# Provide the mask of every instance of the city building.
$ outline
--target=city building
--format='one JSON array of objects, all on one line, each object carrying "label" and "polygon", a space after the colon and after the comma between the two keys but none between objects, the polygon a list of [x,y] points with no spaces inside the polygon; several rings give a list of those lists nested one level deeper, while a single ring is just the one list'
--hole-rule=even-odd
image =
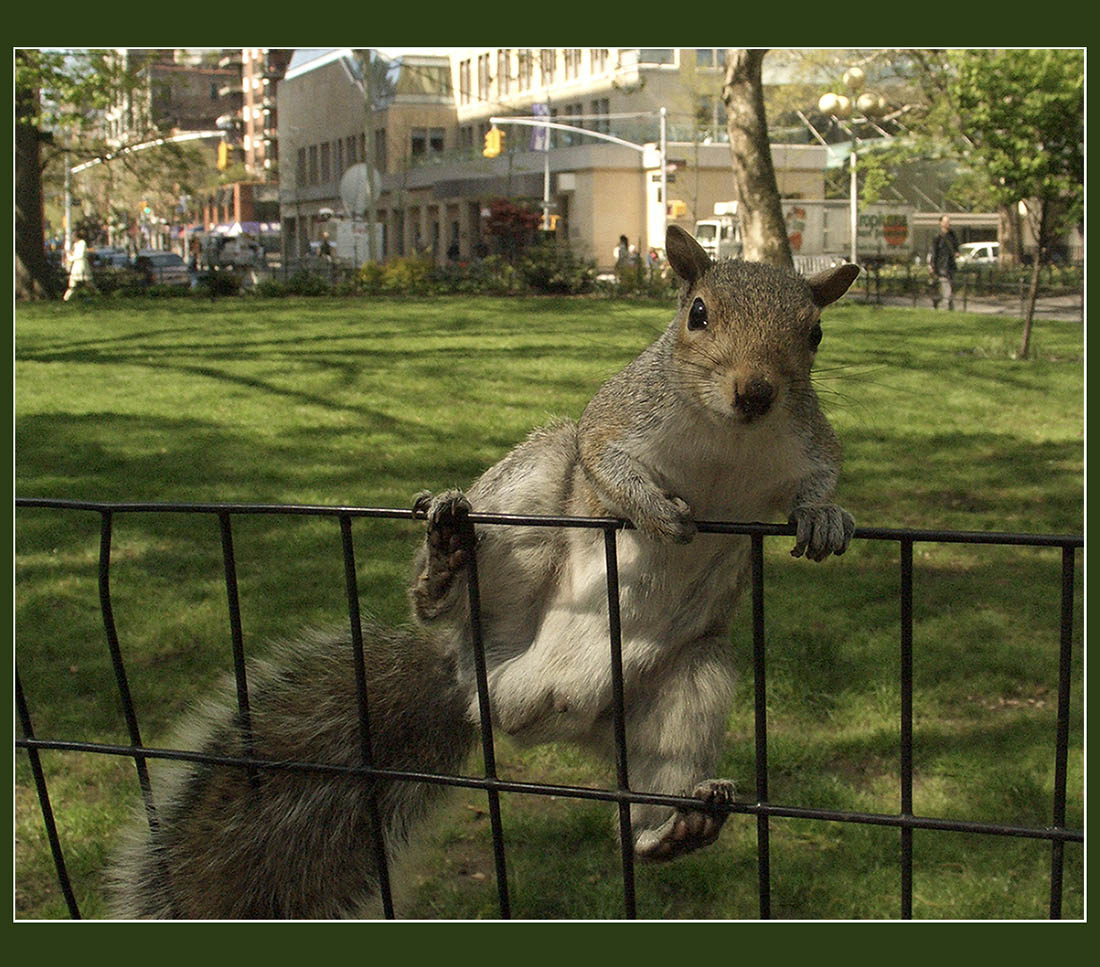
[{"label": "city building", "polygon": [[[640,248],[663,246],[664,227],[669,220],[689,227],[734,195],[721,96],[725,49],[514,48],[374,49],[295,50],[278,90],[278,135],[282,151],[280,209],[289,254],[304,253],[306,245],[350,220],[376,225],[376,258],[424,253],[441,262],[451,257],[469,258],[482,249],[489,203],[500,197],[545,211],[544,227],[602,266],[610,266],[613,248],[623,233]],[[822,197],[826,151],[818,145],[773,145],[773,159],[780,191],[785,197]],[[356,210],[351,194],[358,178],[376,186],[365,210]],[[486,136],[495,128],[501,135],[499,155],[485,157]],[[533,117],[576,130],[532,126]],[[665,172],[659,165],[663,129]]]},{"label": "city building", "polygon": [[240,110],[239,90],[234,92],[231,86],[235,78],[239,81],[239,67],[221,64],[218,51],[194,49],[163,49],[119,48],[113,53],[123,67],[136,74],[141,83],[121,89],[115,103],[108,107],[104,115],[104,130],[109,144],[113,146],[135,144],[151,134],[167,135],[216,130],[219,117]]},{"label": "city building", "polygon": [[241,128],[240,145],[245,167],[251,176],[263,182],[276,181],[278,177],[277,90],[294,51],[284,48],[243,48],[232,53],[239,59],[242,100],[240,115]]}]

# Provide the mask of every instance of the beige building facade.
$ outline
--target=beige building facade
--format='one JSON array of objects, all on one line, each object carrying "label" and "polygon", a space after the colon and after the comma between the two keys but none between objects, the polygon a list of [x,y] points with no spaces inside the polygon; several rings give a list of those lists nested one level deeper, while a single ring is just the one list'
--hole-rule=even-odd
[{"label": "beige building facade", "polygon": [[[325,232],[334,237],[337,220],[355,217],[378,224],[379,259],[419,254],[439,261],[470,258],[485,250],[485,220],[491,200],[501,197],[550,214],[547,229],[605,269],[621,234],[642,250],[663,246],[663,226],[671,221],[687,227],[713,214],[715,202],[731,200],[734,191],[720,93],[724,70],[724,49],[511,48],[381,49],[368,62],[362,50],[295,51],[278,91],[281,217],[290,252],[301,252]],[[786,197],[823,197],[825,149],[809,145],[774,145],[773,156],[780,193]],[[367,211],[349,211],[346,196],[358,163],[367,164],[376,189]],[[500,155],[485,158],[483,148],[494,117],[504,137]],[[582,130],[543,129],[507,120],[537,118]],[[663,127],[666,168],[663,181],[658,159]],[[591,135],[611,136],[622,144]]]}]

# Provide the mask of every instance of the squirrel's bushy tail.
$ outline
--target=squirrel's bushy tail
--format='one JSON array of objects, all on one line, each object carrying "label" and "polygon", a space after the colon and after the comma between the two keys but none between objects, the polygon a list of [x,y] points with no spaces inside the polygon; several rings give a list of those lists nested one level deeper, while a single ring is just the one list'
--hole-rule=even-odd
[{"label": "squirrel's bushy tail", "polygon": [[[332,919],[359,915],[377,903],[378,876],[368,799],[371,783],[364,777],[278,769],[260,770],[185,762],[163,785],[153,784],[157,823],[152,833],[143,812],[111,871],[112,916],[130,919]],[[465,718],[466,701],[456,683],[453,663],[422,631],[386,629],[372,624],[364,627],[364,655],[373,759],[377,768],[454,774],[461,770],[477,733]],[[262,760],[356,766],[362,764],[359,711],[350,634],[312,635],[281,647],[269,659],[249,665],[248,681],[253,755]],[[446,786],[395,780],[378,782],[377,803],[388,857],[405,846],[412,828]],[[246,743],[232,685],[221,699],[210,704],[190,725],[191,738],[181,747],[212,755],[243,756]]]}]

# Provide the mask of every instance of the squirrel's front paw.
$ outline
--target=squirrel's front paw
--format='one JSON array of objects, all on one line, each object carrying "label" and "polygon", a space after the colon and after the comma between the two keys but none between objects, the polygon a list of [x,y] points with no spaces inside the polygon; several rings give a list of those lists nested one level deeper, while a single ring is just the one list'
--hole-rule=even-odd
[{"label": "squirrel's front paw", "polygon": [[638,530],[648,537],[663,542],[688,543],[694,538],[697,529],[692,508],[682,499],[673,495],[665,495],[665,499],[650,509],[646,515],[639,514],[633,521]]},{"label": "squirrel's front paw", "polygon": [[854,521],[851,515],[841,507],[831,503],[801,505],[795,508],[788,522],[796,525],[796,543],[790,554],[796,557],[805,556],[815,561],[823,561],[830,553],[841,555],[847,549],[854,531]]}]

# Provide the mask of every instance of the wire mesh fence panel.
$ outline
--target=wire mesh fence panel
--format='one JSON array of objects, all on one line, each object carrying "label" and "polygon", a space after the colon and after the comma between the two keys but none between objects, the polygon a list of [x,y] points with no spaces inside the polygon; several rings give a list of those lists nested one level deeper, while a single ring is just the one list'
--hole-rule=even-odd
[{"label": "wire mesh fence panel", "polygon": [[[793,535],[791,526],[699,521],[699,533],[748,536],[750,549],[755,795],[719,805],[631,787],[620,617],[619,535],[631,525],[618,520],[469,514],[474,530],[492,527],[591,528],[602,531],[606,577],[614,784],[607,788],[502,779],[496,765],[491,691],[483,635],[478,560],[474,539],[465,568],[481,742],[480,776],[378,767],[372,742],[371,697],[364,672],[364,639],[352,522],[365,519],[411,521],[424,515],[400,509],[303,505],[111,503],[17,497],[16,508],[23,511],[84,512],[100,518],[96,566],[100,613],[128,741],[119,744],[36,734],[33,698],[18,671],[21,657],[17,641],[15,695],[19,731],[14,744],[27,758],[60,892],[72,919],[81,917],[40,756],[43,751],[132,758],[150,830],[157,826],[157,810],[147,768],[152,759],[243,768],[254,783],[260,771],[285,770],[320,776],[344,775],[371,785],[366,806],[374,832],[379,891],[384,917],[395,917],[388,862],[383,842],[375,788],[380,781],[417,782],[482,790],[487,797],[499,916],[513,916],[500,800],[504,793],[612,803],[617,809],[622,885],[622,918],[638,916],[631,804],[646,804],[744,815],[755,819],[758,916],[765,920],[773,916],[772,820],[787,819],[891,828],[898,830],[898,918],[913,918],[914,880],[914,831],[952,832],[1041,841],[1050,843],[1049,918],[1062,917],[1067,844],[1084,844],[1084,830],[1067,826],[1068,762],[1071,743],[1072,677],[1077,551],[1084,548],[1084,536],[873,528],[856,528],[854,540],[895,544],[898,550],[898,687],[897,729],[898,807],[896,813],[827,808],[771,801],[769,793],[768,643],[764,554],[764,538]],[[929,544],[1052,548],[1061,550],[1059,614],[1050,621],[1058,640],[1056,729],[1053,739],[1053,799],[1049,822],[1029,824],[923,815],[914,812],[914,547]],[[337,766],[320,762],[268,760],[251,743],[251,709],[233,526],[234,519],[288,516],[332,520],[339,531],[357,704],[358,764]],[[121,515],[164,514],[213,517],[218,523],[242,754],[225,755],[151,745],[143,741],[131,688],[132,668],[127,668],[115,621],[111,577],[115,523]]]}]

